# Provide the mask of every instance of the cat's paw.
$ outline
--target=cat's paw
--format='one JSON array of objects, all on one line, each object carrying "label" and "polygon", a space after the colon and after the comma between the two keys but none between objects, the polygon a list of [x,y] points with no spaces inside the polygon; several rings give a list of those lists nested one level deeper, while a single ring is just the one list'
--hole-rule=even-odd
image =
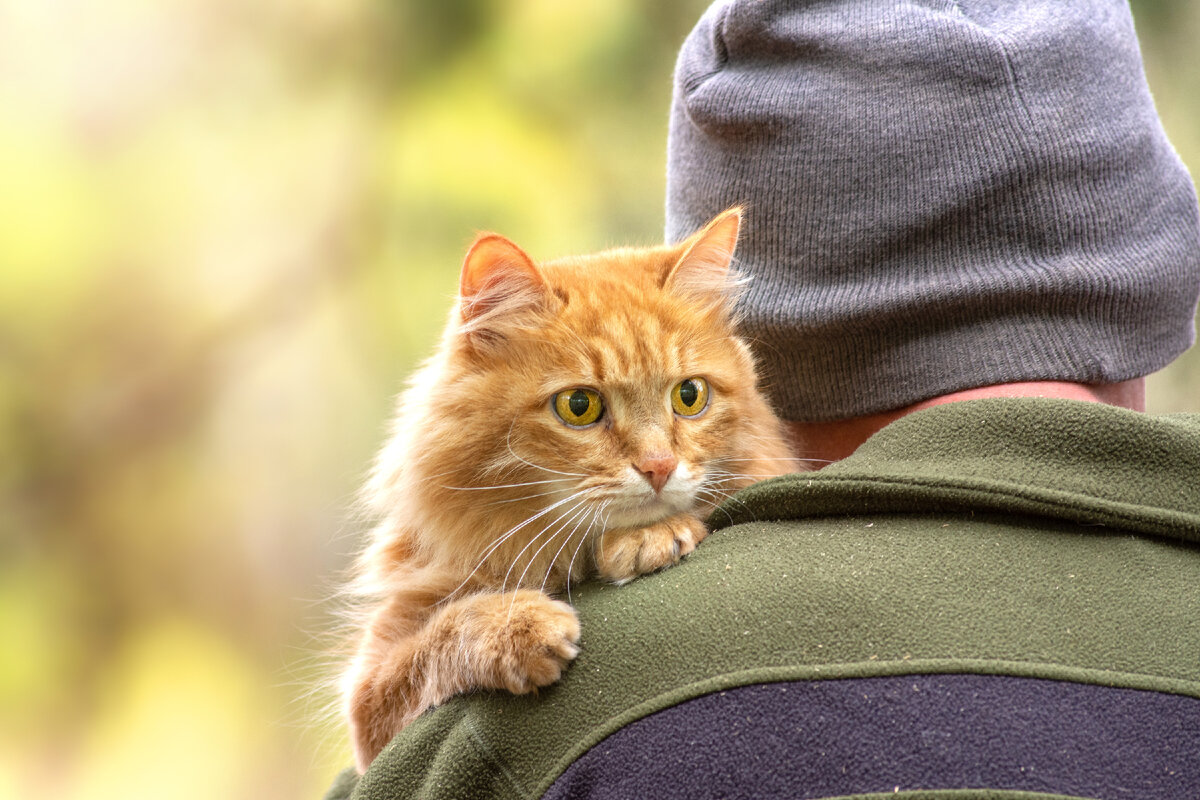
[{"label": "cat's paw", "polygon": [[602,578],[620,584],[636,577],[674,564],[694,549],[707,536],[707,529],[700,519],[690,514],[680,514],[641,529],[619,529],[607,531],[600,536],[595,547],[595,559],[598,572]]},{"label": "cat's paw", "polygon": [[577,656],[580,627],[575,610],[569,605],[535,590],[520,590],[513,593],[491,595],[476,608],[469,626],[469,632],[463,640],[464,655],[477,666],[480,686],[501,689],[517,694],[528,693],[557,681],[566,667]]},{"label": "cat's paw", "polygon": [[358,771],[362,773],[393,736],[427,710],[458,694],[478,689],[499,689],[523,695],[555,682],[577,654],[581,628],[574,608],[539,591],[521,590],[511,593],[479,593],[444,604],[416,635],[390,641],[383,636],[371,636],[372,647],[363,648],[366,656],[352,667],[347,708]]}]

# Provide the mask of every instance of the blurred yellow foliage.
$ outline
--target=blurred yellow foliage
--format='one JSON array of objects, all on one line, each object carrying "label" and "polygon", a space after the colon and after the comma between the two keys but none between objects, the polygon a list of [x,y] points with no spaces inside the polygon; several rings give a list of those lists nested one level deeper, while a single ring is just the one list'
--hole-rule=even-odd
[{"label": "blurred yellow foliage", "polygon": [[[500,230],[539,258],[661,238],[665,136],[674,54],[706,2],[502,0],[0,0],[0,651],[0,796],[101,800],[108,797],[316,798],[349,757],[342,730],[321,716],[330,657],[313,634],[332,625],[326,597],[357,543],[351,502],[402,378],[428,350],[446,314],[464,249],[478,229]],[[1186,162],[1200,165],[1200,67],[1191,53],[1200,34],[1200,6],[1141,0],[1135,6],[1152,84],[1172,138]],[[1153,410],[1200,409],[1200,362],[1195,351],[1152,380]]]},{"label": "blurred yellow foliage", "polygon": [[279,701],[272,696],[271,678],[229,643],[185,620],[147,621],[104,666],[99,685],[95,717],[72,772],[51,779],[65,783],[64,797],[82,800],[124,800],[130,797],[170,797],[178,800],[243,797],[262,777],[256,775],[260,765],[274,760],[264,721],[275,718]]},{"label": "blurred yellow foliage", "polygon": [[16,108],[0,106],[0,219],[0,239],[3,255],[5,291],[0,296],[0,312],[6,319],[32,322],[78,302],[79,291],[87,283],[89,260],[110,246],[106,240],[112,224],[106,224],[101,190],[91,176],[88,163],[50,120],[21,116]]}]

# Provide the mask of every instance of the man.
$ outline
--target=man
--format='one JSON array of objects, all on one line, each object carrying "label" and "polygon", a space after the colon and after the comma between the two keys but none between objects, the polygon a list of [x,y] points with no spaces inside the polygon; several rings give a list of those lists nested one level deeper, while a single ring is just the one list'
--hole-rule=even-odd
[{"label": "man", "polygon": [[728,205],[749,210],[739,264],[753,279],[743,307],[771,392],[805,457],[837,464],[750,487],[713,515],[714,533],[682,565],[617,588],[592,583],[574,594],[584,630],[580,655],[561,681],[535,698],[486,693],[450,702],[403,732],[360,779],[347,773],[329,797],[762,798],[1197,798],[1200,790],[1200,415],[1146,416],[1141,379],[1190,347],[1200,279],[1200,224],[1194,187],[1161,130],[1145,82],[1125,2],[783,2],[735,0],[714,5],[686,40],[677,67],[668,160],[668,239],[676,240]]}]

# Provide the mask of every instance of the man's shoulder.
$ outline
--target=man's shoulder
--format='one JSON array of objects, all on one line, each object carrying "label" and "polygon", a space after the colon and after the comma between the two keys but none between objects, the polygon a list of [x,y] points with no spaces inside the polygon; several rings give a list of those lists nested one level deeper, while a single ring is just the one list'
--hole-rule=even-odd
[{"label": "man's shoulder", "polygon": [[[581,652],[559,683],[532,697],[483,692],[455,699],[421,719],[397,737],[354,789],[356,798],[542,796],[573,764],[601,763],[582,760],[659,713],[741,707],[745,688],[889,680],[898,676],[993,676],[1016,681],[988,686],[1018,693],[1040,681],[1200,698],[1200,630],[1193,621],[1200,618],[1200,549],[1185,540],[1200,527],[1195,477],[1181,472],[1200,451],[1200,417],[1158,418],[1047,404],[977,402],[955,409],[931,409],[883,431],[852,458],[820,472],[794,475],[755,486],[735,497],[713,515],[714,532],[682,564],[619,587],[593,582],[571,590],[582,622]],[[719,737],[760,735],[765,729],[751,724],[740,733],[722,728]]]},{"label": "man's shoulder", "polygon": [[915,513],[949,511],[1036,515],[1073,522],[1124,527],[1136,532],[1200,541],[1200,494],[1194,478],[1200,473],[1200,414],[1150,415],[1096,403],[1038,398],[1003,398],[966,401],[933,407],[902,417],[878,432],[847,459],[816,472],[786,476],[752,486],[712,517],[718,527],[754,519],[791,519],[871,511]]},{"label": "man's shoulder", "polygon": [[[828,681],[869,681],[907,675],[988,675],[1200,697],[1200,668],[1193,656],[1200,644],[1200,600],[1192,589],[1200,579],[1200,551],[1153,537],[1135,537],[1121,530],[1028,518],[954,512],[941,515],[872,514],[744,524],[717,531],[680,565],[619,587],[590,583],[572,593],[582,621],[581,653],[559,683],[532,697],[483,692],[453,700],[401,733],[363,780],[358,797],[386,797],[397,786],[423,797],[540,797],[571,765],[627,727],[671,709],[695,710],[701,697],[737,704],[742,688]],[[761,733],[751,724],[742,736]]]}]

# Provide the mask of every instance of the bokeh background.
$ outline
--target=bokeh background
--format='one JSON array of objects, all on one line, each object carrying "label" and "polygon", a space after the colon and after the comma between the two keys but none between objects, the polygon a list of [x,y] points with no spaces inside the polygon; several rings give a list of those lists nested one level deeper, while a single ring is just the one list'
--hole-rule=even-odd
[{"label": "bokeh background", "polygon": [[[358,541],[350,504],[405,374],[428,352],[446,313],[464,249],[478,229],[501,230],[541,257],[661,239],[666,117],[674,53],[706,2],[613,0],[0,0],[0,796],[79,800],[118,798],[317,798],[349,757],[340,724],[322,716],[329,697],[314,688],[328,671],[329,596]],[[1135,0],[1134,9],[1159,110],[1183,160],[1200,171],[1200,3]],[[1200,410],[1200,355],[1195,351],[1151,380],[1151,411]]]}]

